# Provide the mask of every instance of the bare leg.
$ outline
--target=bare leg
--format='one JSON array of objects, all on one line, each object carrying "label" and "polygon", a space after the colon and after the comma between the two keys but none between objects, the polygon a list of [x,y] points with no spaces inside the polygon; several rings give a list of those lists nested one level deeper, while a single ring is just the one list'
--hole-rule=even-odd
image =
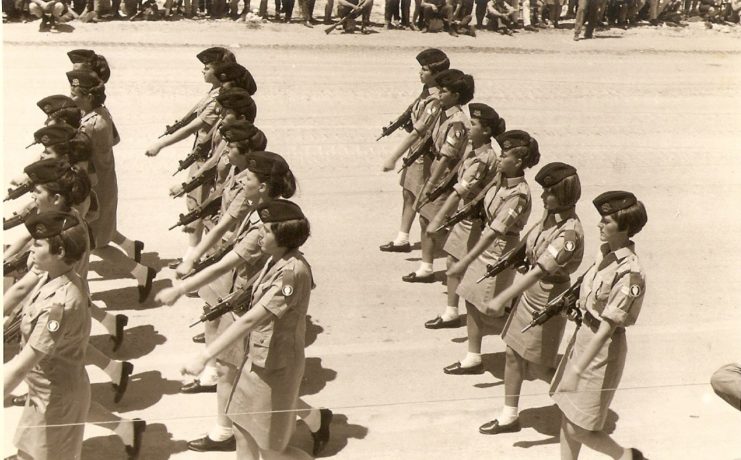
[{"label": "bare leg", "polygon": [[409,191],[404,188],[402,192],[403,196],[403,202],[402,217],[401,222],[400,231],[409,234],[413,224],[416,213],[413,206],[415,200],[414,195]]},{"label": "bare leg", "polygon": [[525,360],[512,349],[508,346],[506,350],[505,371],[504,381],[505,389],[505,405],[511,407],[518,407],[520,394],[524,376]]},{"label": "bare leg", "polygon": [[123,418],[111,412],[103,406],[92,400],[87,418],[87,422],[92,423],[103,428],[110,430],[120,437],[124,444],[131,446],[134,442],[134,429],[133,420]]},{"label": "bare leg", "polygon": [[[467,322],[468,352],[472,353],[481,354],[482,334],[477,323],[472,318],[471,320],[470,313]],[[476,308],[472,303],[466,302],[467,311],[471,312],[471,310]]]},{"label": "bare leg", "polygon": [[237,424],[234,424],[234,432],[236,440],[236,446],[237,458],[241,460],[260,460],[260,450],[255,440],[250,434]]},{"label": "bare leg", "polygon": [[560,431],[560,442],[561,460],[575,460],[578,458],[581,447],[581,443],[573,438],[573,432],[568,425],[569,423],[565,416],[562,415],[562,421]]},{"label": "bare leg", "polygon": [[564,432],[572,439],[596,451],[604,454],[616,460],[623,458],[627,453],[629,459],[631,454],[629,449],[625,449],[614,441],[609,435],[602,431],[592,431],[586,430],[570,422],[564,416],[562,424],[562,433]]},{"label": "bare leg", "polygon": [[[448,307],[453,307],[457,310],[459,302],[459,296],[456,292],[457,288],[460,283],[460,278],[448,276],[447,279],[447,297]],[[447,261],[447,267],[449,268],[455,263],[459,261],[453,256],[448,256]]]},{"label": "bare leg", "polygon": [[219,380],[217,384],[217,423],[220,427],[229,428],[233,428],[233,422],[229,417],[225,415],[225,410],[230,395],[232,391],[234,381],[238,370],[234,366],[228,365],[223,365],[222,368],[226,372],[219,376]]},{"label": "bare leg", "polygon": [[312,458],[309,454],[304,451],[291,446],[287,446],[283,451],[260,450],[261,455],[264,460],[312,460]]}]

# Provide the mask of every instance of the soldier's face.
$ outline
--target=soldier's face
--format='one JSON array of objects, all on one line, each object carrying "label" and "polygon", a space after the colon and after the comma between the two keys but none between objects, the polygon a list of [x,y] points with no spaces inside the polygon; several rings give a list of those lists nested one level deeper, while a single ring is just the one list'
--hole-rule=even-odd
[{"label": "soldier's face", "polygon": [[60,262],[61,254],[52,254],[50,249],[49,240],[47,239],[36,239],[31,248],[31,260],[40,270],[47,271],[57,266]]},{"label": "soldier's face", "polygon": [[550,188],[544,188],[543,192],[541,195],[543,202],[544,208],[547,210],[553,210],[560,209],[561,205],[556,195],[551,192]]},{"label": "soldier's face", "polygon": [[206,64],[203,69],[202,72],[204,80],[207,83],[214,83],[218,82],[218,80],[215,74],[214,70],[214,66],[211,64]]},{"label": "soldier's face", "polygon": [[421,82],[429,86],[435,86],[434,77],[434,73],[430,70],[428,66],[422,66],[419,73]]},{"label": "soldier's face", "polygon": [[515,156],[511,151],[506,152],[502,152],[499,157],[498,170],[508,177],[514,177],[520,173],[522,165],[522,160]]},{"label": "soldier's face", "polygon": [[447,88],[444,87],[440,89],[439,96],[440,101],[443,108],[447,109],[454,106],[454,105],[458,104],[458,93],[452,92]]},{"label": "soldier's face", "polygon": [[477,143],[481,143],[486,140],[489,135],[487,128],[483,126],[480,120],[476,118],[471,118],[471,127],[470,136],[471,140]]},{"label": "soldier's face", "polygon": [[600,233],[600,241],[606,242],[618,235],[625,232],[620,232],[618,228],[618,224],[612,215],[606,215],[608,216],[603,216],[598,225]]},{"label": "soldier's face", "polygon": [[263,252],[269,255],[274,255],[279,253],[283,249],[278,245],[270,223],[262,225],[259,237],[258,244]]},{"label": "soldier's face", "polygon": [[39,212],[43,212],[57,209],[56,208],[56,203],[58,195],[52,194],[49,190],[44,187],[40,185],[36,185],[31,193],[32,198],[34,201]]},{"label": "soldier's face", "polygon": [[257,176],[250,170],[246,170],[241,178],[240,183],[244,191],[246,196],[249,200],[253,201],[259,198],[259,193],[265,188],[265,184],[260,182]]}]

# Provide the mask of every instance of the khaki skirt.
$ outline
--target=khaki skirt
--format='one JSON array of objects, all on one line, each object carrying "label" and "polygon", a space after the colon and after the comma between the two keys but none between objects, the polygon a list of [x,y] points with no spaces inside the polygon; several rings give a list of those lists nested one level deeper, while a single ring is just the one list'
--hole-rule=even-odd
[{"label": "khaki skirt", "polygon": [[506,235],[502,238],[498,238],[475,260],[471,264],[466,271],[456,292],[468,302],[483,312],[486,304],[498,294],[511,285],[516,275],[515,269],[507,269],[495,277],[485,279],[479,285],[475,282],[487,272],[487,265],[496,263],[501,256],[516,246],[520,242],[517,235]]},{"label": "khaki skirt", "polygon": [[416,197],[420,192],[424,184],[430,175],[430,169],[431,161],[428,155],[422,155],[422,161],[416,161],[411,165],[402,171],[400,179],[400,185],[406,190],[412,193]]},{"label": "khaki skirt", "polygon": [[542,310],[546,303],[557,296],[570,286],[568,282],[556,284],[538,281],[522,294],[510,316],[503,333],[503,339],[505,343],[526,360],[550,368],[555,368],[557,364],[557,354],[563,335],[566,322],[566,318],[560,315],[556,315],[540,326],[535,326],[524,333],[520,331],[533,320],[533,312]]},{"label": "khaki skirt", "polygon": [[[224,298],[230,294],[232,283],[233,272],[231,271],[198,290],[199,298],[203,299],[210,308],[218,304],[219,300]],[[238,368],[242,362],[245,351],[245,346],[244,341],[237,341],[216,356],[218,360],[233,367]],[[233,313],[229,312],[214,320],[211,325],[217,327],[205,327],[205,333],[206,344],[210,344],[226,330],[236,319]]]},{"label": "khaki skirt", "polygon": [[575,332],[559,365],[553,380],[550,391],[553,399],[568,420],[581,428],[592,431],[602,430],[607,417],[610,405],[620,381],[624,367],[627,350],[627,345],[624,328],[617,328],[613,334],[601,348],[593,360],[589,363],[577,385],[577,392],[560,393],[559,388],[564,372],[584,351],[594,337],[597,329],[591,329],[585,323]]},{"label": "khaki skirt", "polygon": [[481,219],[465,219],[455,225],[451,230],[443,248],[444,251],[457,260],[461,260],[473,247],[479,241],[481,234]]},{"label": "khaki skirt", "polygon": [[255,440],[261,449],[281,451],[286,448],[294,431],[300,383],[303,377],[305,362],[303,353],[289,365],[279,369],[265,369],[252,364],[252,360],[246,359],[237,377],[226,408],[226,415],[237,425],[249,433]]}]

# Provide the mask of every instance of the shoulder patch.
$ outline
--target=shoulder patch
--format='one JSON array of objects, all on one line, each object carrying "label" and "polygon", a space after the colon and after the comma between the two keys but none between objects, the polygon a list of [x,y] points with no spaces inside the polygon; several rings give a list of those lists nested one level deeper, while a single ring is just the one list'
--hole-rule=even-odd
[{"label": "shoulder patch", "polygon": [[294,273],[292,267],[283,271],[283,284],[281,290],[282,294],[286,297],[290,297],[294,291]]},{"label": "shoulder patch", "polygon": [[643,293],[643,281],[639,273],[630,273],[628,279],[629,283],[629,287],[628,292],[631,297],[640,297]]},{"label": "shoulder patch", "polygon": [[46,327],[49,332],[53,333],[57,332],[60,328],[60,323],[62,319],[63,314],[64,306],[63,304],[55,303],[48,310],[48,317]]},{"label": "shoulder patch", "polygon": [[573,230],[566,230],[564,233],[564,248],[566,251],[573,252],[576,248],[576,232]]}]

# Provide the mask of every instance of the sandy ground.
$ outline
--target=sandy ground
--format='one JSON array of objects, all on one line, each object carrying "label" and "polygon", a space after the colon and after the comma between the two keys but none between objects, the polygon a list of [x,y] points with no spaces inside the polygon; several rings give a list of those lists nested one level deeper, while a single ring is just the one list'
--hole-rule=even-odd
[{"label": "sandy ground", "polygon": [[[267,133],[270,149],[286,156],[301,184],[296,198],[312,221],[313,236],[305,249],[318,285],[312,296],[307,369],[302,393],[311,404],[333,408],[332,440],[324,455],[350,459],[551,458],[558,456],[558,414],[542,381],[523,386],[520,433],[488,437],[477,434],[477,426],[495,417],[502,406],[503,344],[496,336],[484,340],[486,375],[458,377],[443,375],[442,368],[464,356],[465,329],[427,331],[421,324],[445,307],[444,285],[405,285],[399,278],[417,267],[419,250],[405,256],[380,253],[376,247],[396,235],[401,201],[396,175],[380,173],[381,161],[401,135],[374,142],[382,127],[419,93],[415,53],[429,45],[445,48],[453,64],[476,77],[476,100],[494,105],[510,127],[529,130],[541,143],[541,164],[558,160],[576,165],[583,182],[583,198],[577,209],[587,233],[586,268],[599,244],[591,198],[608,189],[633,190],[647,205],[650,223],[635,240],[649,280],[640,322],[628,331],[631,352],[608,425],[618,442],[639,447],[651,458],[741,459],[741,415],[714,396],[708,382],[714,369],[740,358],[741,309],[738,292],[741,213],[739,128],[741,120],[741,42],[738,29],[706,30],[699,23],[682,30],[641,28],[597,33],[601,39],[574,43],[568,30],[505,37],[483,33],[477,39],[388,31],[368,36],[324,35],[321,29],[269,24],[257,31],[229,22],[140,23],[80,24],[73,33],[37,34],[35,24],[4,24],[3,71],[4,184],[25,165],[32,150],[23,151],[44,119],[34,102],[52,93],[67,93],[67,49],[89,47],[106,56],[113,67],[107,102],[123,138],[116,150],[120,192],[119,228],[128,236],[146,241],[144,261],[160,269],[184,250],[185,236],[167,230],[184,206],[166,196],[177,159],[185,155],[188,145],[169,148],[153,159],[143,156],[147,146],[206,91],[195,54],[207,45],[229,45],[258,80],[258,125]],[[212,422],[215,407],[212,395],[179,395],[179,365],[198,348],[187,325],[197,316],[201,302],[186,298],[173,308],[136,303],[135,282],[94,261],[90,280],[94,298],[131,317],[125,343],[115,357],[135,363],[135,374],[123,402],[113,405],[111,390],[99,369],[89,369],[95,399],[126,417],[143,417],[149,423],[141,459],[233,459],[234,454],[199,454],[187,451],[186,441],[203,435]],[[86,431],[84,459],[123,459],[122,444],[108,431],[91,425]],[[13,453],[12,436],[21,408],[4,408],[4,455]],[[310,433],[300,422],[292,443],[309,450]],[[155,292],[172,284],[172,272],[164,267],[156,278]],[[98,325],[91,342],[110,352],[110,346]],[[442,280],[443,261],[435,262]],[[599,458],[586,450],[582,458]]]}]

